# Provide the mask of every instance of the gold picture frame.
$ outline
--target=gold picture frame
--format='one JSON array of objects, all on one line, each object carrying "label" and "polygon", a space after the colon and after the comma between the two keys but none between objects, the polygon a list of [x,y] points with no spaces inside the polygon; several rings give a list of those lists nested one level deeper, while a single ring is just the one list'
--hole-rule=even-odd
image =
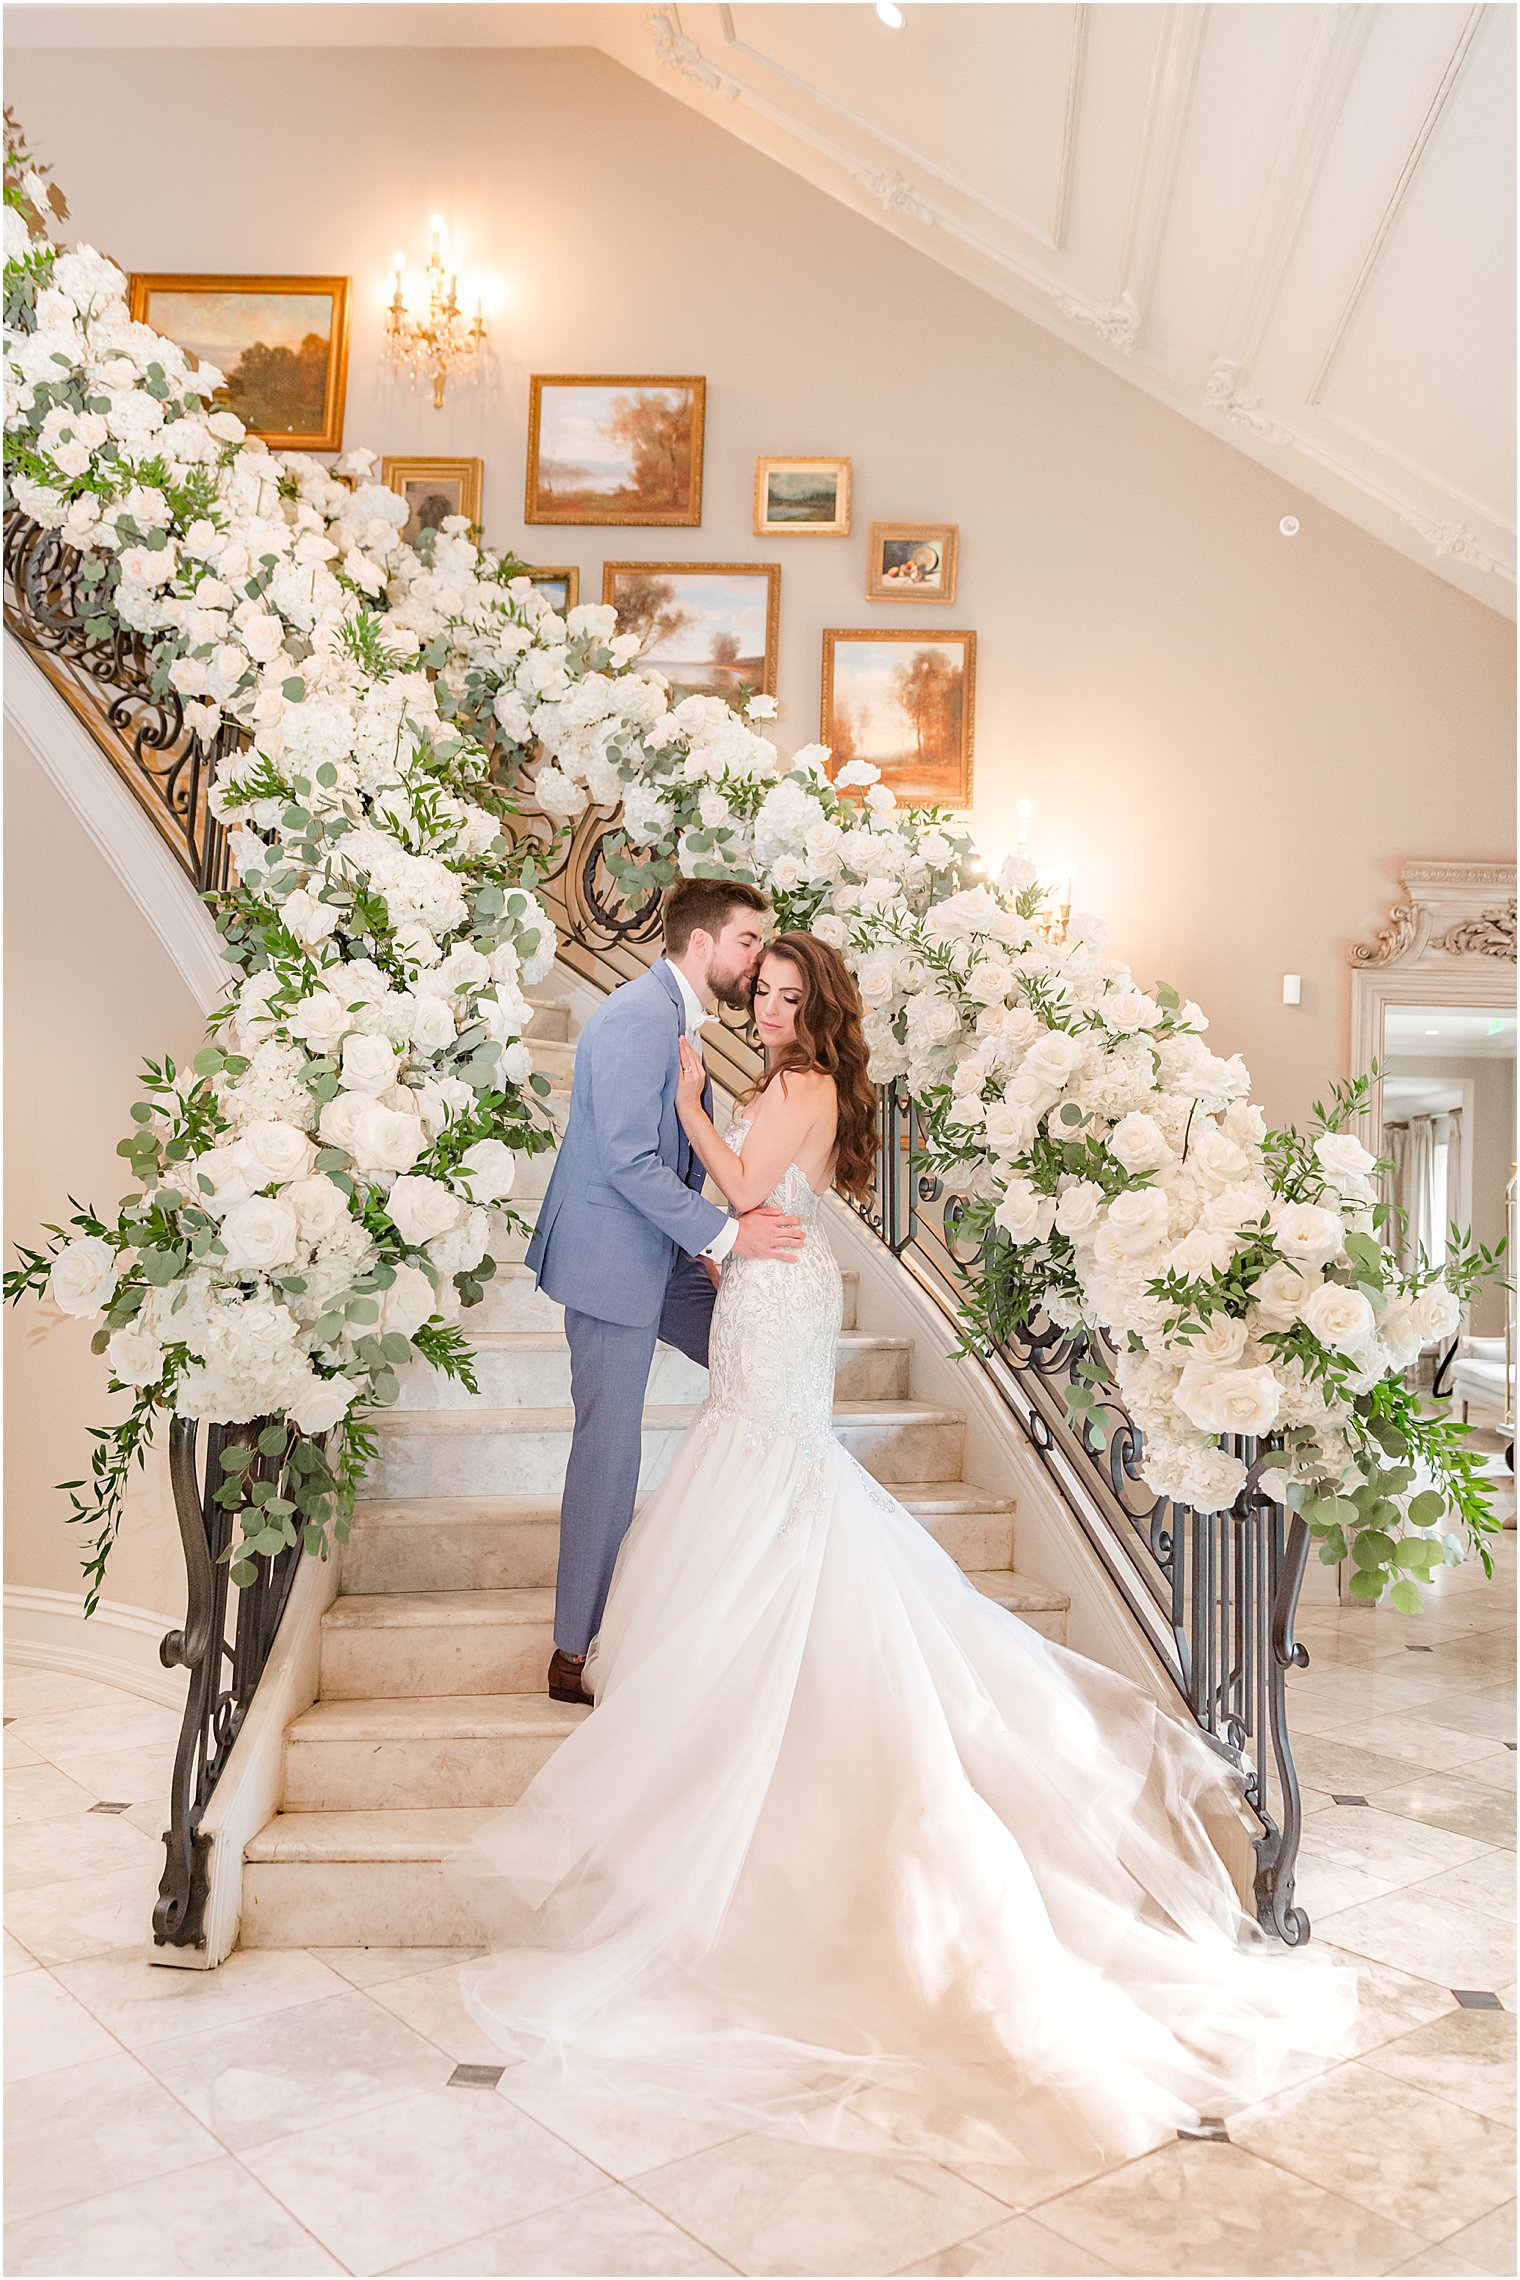
[{"label": "gold picture frame", "polygon": [[[706,380],[702,376],[532,375],[531,379],[524,519],[531,525],[643,527],[698,527],[701,522]],[[550,469],[562,480],[545,482]]]},{"label": "gold picture frame", "polygon": [[563,581],[565,591],[562,597],[551,593],[547,596],[556,610],[562,615],[579,604],[580,569],[575,565],[536,565],[526,573],[535,586],[545,589]]},{"label": "gold picture frame", "polygon": [[[649,666],[685,692],[730,697],[745,685],[754,693],[776,693],[779,616],[780,565],[749,562],[606,562],[603,571],[602,600],[620,608],[620,631],[632,581],[642,581],[635,627],[647,635],[636,662]],[[682,641],[703,645],[688,656],[680,651]],[[764,642],[762,654],[749,645],[758,639]]]},{"label": "gold picture frame", "polygon": [[[967,629],[826,629],[823,634],[821,740],[831,747],[834,769],[855,757],[872,760],[903,805],[968,809],[972,799],[975,696],[976,633]],[[901,650],[901,660],[877,662],[874,652],[883,646]]]},{"label": "gold picture frame", "polygon": [[[134,273],[129,280],[130,316],[154,326],[190,354],[221,369],[229,383],[216,402],[243,418],[250,434],[275,447],[316,452],[341,450],[345,404],[351,279],[346,277],[183,273]],[[267,305],[262,313],[238,305],[259,300]],[[313,340],[326,351],[320,358],[309,350]]]},{"label": "gold picture frame", "polygon": [[381,460],[381,484],[400,493],[411,511],[402,535],[413,545],[422,528],[439,528],[445,515],[465,514],[476,531],[480,526],[483,485],[483,458],[477,457],[386,456]]},{"label": "gold picture frame", "polygon": [[769,456],[756,459],[752,526],[756,536],[849,535],[851,512],[852,460],[846,456]]},{"label": "gold picture frame", "polygon": [[867,598],[898,601],[951,602],[955,597],[958,563],[958,528],[957,524],[872,522],[869,533],[866,591]]}]

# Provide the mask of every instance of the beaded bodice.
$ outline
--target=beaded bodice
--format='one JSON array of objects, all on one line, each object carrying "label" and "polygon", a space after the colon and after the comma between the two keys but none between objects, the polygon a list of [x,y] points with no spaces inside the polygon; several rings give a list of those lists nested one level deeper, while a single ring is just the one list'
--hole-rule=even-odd
[{"label": "beaded bodice", "polygon": [[[806,1232],[801,1251],[784,1260],[737,1258],[731,1252],[724,1264],[711,1326],[709,1414],[743,1419],[769,1434],[778,1430],[811,1445],[831,1439],[835,1368],[843,1308],[842,1277],[822,1226],[822,1200],[794,1162],[773,1188],[766,1202],[798,1219]],[[742,1118],[729,1125],[726,1144],[740,1153],[752,1120]]]}]

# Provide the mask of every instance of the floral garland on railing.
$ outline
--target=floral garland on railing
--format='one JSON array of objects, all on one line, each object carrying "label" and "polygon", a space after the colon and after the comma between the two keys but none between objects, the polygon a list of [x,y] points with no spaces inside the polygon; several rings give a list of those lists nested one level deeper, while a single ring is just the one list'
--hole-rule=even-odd
[{"label": "floral garland on railing", "polygon": [[[474,1384],[458,1314],[479,1297],[509,1224],[515,1153],[552,1144],[522,1031],[556,943],[534,893],[535,861],[503,829],[525,795],[558,827],[594,802],[622,815],[606,852],[613,879],[639,901],[678,871],[761,880],[783,925],[810,927],[845,953],[863,994],[875,1077],[905,1080],[921,1109],[930,1168],[962,1202],[961,1230],[985,1246],[967,1312],[972,1343],[1013,1340],[1040,1315],[1105,1334],[1119,1393],[1146,1434],[1140,1469],[1154,1491],[1208,1511],[1230,1506],[1247,1479],[1229,1436],[1272,1437],[1262,1487],[1302,1509],[1327,1558],[1354,1557],[1358,1595],[1418,1607],[1417,1579],[1460,1554],[1494,1526],[1460,1428],[1426,1415],[1397,1376],[1426,1340],[1450,1334],[1487,1253],[1403,1275],[1379,1241],[1372,1159],[1347,1130],[1362,1093],[1341,1087],[1313,1137],[1267,1132],[1243,1067],[1206,1049],[1198,1007],[1140,987],[1080,915],[1056,944],[1036,924],[1042,892],[1025,863],[983,880],[971,842],[935,810],[903,813],[868,762],[828,775],[821,745],[781,762],[764,733],[775,701],[679,700],[640,673],[606,606],[554,614],[515,564],[473,544],[460,517],[412,549],[402,500],[368,480],[373,454],[351,453],[338,470],[257,444],[211,400],[222,378],[128,315],[122,273],[89,247],[62,253],[45,236],[45,187],[21,159],[5,185],[7,495],[82,555],[101,637],[125,624],[150,643],[156,677],[207,740],[232,720],[252,741],[223,764],[212,806],[230,825],[239,886],[217,901],[231,990],[191,1071],[151,1064],[123,1152],[138,1186],[113,1220],[82,1209],[6,1278],[9,1295],[46,1288],[69,1313],[105,1316],[95,1341],[133,1405],[123,1425],[98,1431],[91,1485],[71,1484],[75,1517],[91,1526],[91,1601],[157,1414],[284,1421],[293,1458],[279,1480],[246,1491],[236,1449],[219,1493],[242,1514],[234,1577],[291,1543],[341,1541],[374,1440],[365,1415],[396,1399],[402,1366],[424,1360]],[[1071,1394],[1076,1414],[1103,1430],[1105,1378],[1090,1357]]]}]

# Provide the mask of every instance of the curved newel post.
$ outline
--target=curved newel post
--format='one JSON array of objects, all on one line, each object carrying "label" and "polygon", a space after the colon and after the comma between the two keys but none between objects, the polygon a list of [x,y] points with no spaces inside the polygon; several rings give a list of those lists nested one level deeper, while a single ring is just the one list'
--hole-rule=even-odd
[{"label": "curved newel post", "polygon": [[202,1467],[197,1462],[198,1420],[175,1417],[170,1428],[171,1481],[186,1565],[187,1603],[185,1623],[162,1640],[159,1657],[167,1668],[185,1667],[190,1680],[173,1773],[165,1865],[152,1918],[155,1944],[186,1948],[203,1946],[210,1879],[210,1841],[201,1824],[266,1667],[302,1553],[300,1540],[271,1559],[258,1561],[256,1579],[243,1589],[231,1586],[228,1555],[235,1528],[234,1508],[217,1493],[225,1476],[221,1457],[230,1446],[248,1447],[253,1453],[245,1479],[273,1478],[282,1459],[258,1452],[259,1433],[275,1419],[207,1427]]},{"label": "curved newel post", "polygon": [[1287,1518],[1282,1505],[1268,1505],[1263,1520],[1270,1530],[1273,1576],[1270,1623],[1269,1739],[1281,1794],[1280,1825],[1268,1824],[1268,1833],[1258,1847],[1257,1901],[1260,1921],[1290,1945],[1302,1944],[1309,1937],[1310,1925],[1306,1912],[1294,1902],[1294,1871],[1302,1824],[1301,1794],[1287,1726],[1285,1679],[1288,1669],[1308,1665],[1308,1651],[1294,1636],[1293,1628],[1310,1548],[1310,1532],[1300,1513]]}]

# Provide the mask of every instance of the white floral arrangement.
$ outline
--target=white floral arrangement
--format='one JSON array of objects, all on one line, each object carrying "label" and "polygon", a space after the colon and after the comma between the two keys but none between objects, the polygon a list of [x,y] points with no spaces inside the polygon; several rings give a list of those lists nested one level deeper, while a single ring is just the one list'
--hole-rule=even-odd
[{"label": "white floral arrangement", "polygon": [[229,825],[240,884],[219,909],[232,989],[192,1070],[150,1067],[125,1153],[140,1187],[113,1223],[83,1212],[6,1280],[105,1320],[96,1340],[134,1404],[125,1426],[100,1431],[88,1501],[94,1589],[157,1411],[239,1422],[269,1416],[278,1479],[248,1486],[248,1452],[228,1451],[225,1496],[244,1516],[234,1576],[304,1535],[311,1550],[341,1536],[373,1444],[364,1415],[396,1398],[398,1368],[418,1357],[472,1380],[458,1316],[491,1275],[519,1153],[553,1140],[532,1099],[525,991],[552,965],[555,935],[502,826],[524,788],[556,829],[594,805],[621,819],[607,847],[614,878],[640,900],[677,872],[759,880],[785,926],[810,927],[844,953],[861,989],[876,1080],[903,1080],[919,1108],[926,1163],[958,1200],[958,1234],[983,1246],[968,1308],[972,1342],[1014,1341],[1043,1317],[1090,1339],[1070,1397],[1076,1420],[1101,1434],[1115,1392],[1144,1432],[1140,1472],[1155,1493],[1208,1512],[1232,1506],[1251,1478],[1236,1439],[1258,1444],[1255,1486],[1302,1511],[1327,1561],[1354,1558],[1353,1592],[1417,1610],[1419,1580],[1483,1542],[1495,1525],[1461,1427],[1424,1411],[1401,1375],[1425,1342],[1451,1335],[1486,1252],[1402,1274],[1381,1239],[1374,1161],[1349,1130],[1365,1088],[1339,1087],[1313,1135],[1268,1131],[1243,1066],[1206,1048],[1204,1015],[1169,989],[1142,990],[1087,916],[1052,941],[1030,867],[1015,861],[987,881],[968,837],[935,810],[902,811],[869,762],[829,775],[822,745],[782,760],[766,734],[775,700],[679,699],[642,674],[609,606],[554,613],[515,567],[474,544],[461,517],[409,547],[402,500],[367,479],[374,455],[353,452],[338,468],[264,449],[210,401],[222,378],[128,316],[122,274],[92,249],[58,252],[42,226],[47,189],[34,172],[6,184],[7,485],[17,507],[82,553],[102,636],[125,623],[151,643],[157,678],[207,740],[232,721],[252,740],[221,766],[212,806]]}]

